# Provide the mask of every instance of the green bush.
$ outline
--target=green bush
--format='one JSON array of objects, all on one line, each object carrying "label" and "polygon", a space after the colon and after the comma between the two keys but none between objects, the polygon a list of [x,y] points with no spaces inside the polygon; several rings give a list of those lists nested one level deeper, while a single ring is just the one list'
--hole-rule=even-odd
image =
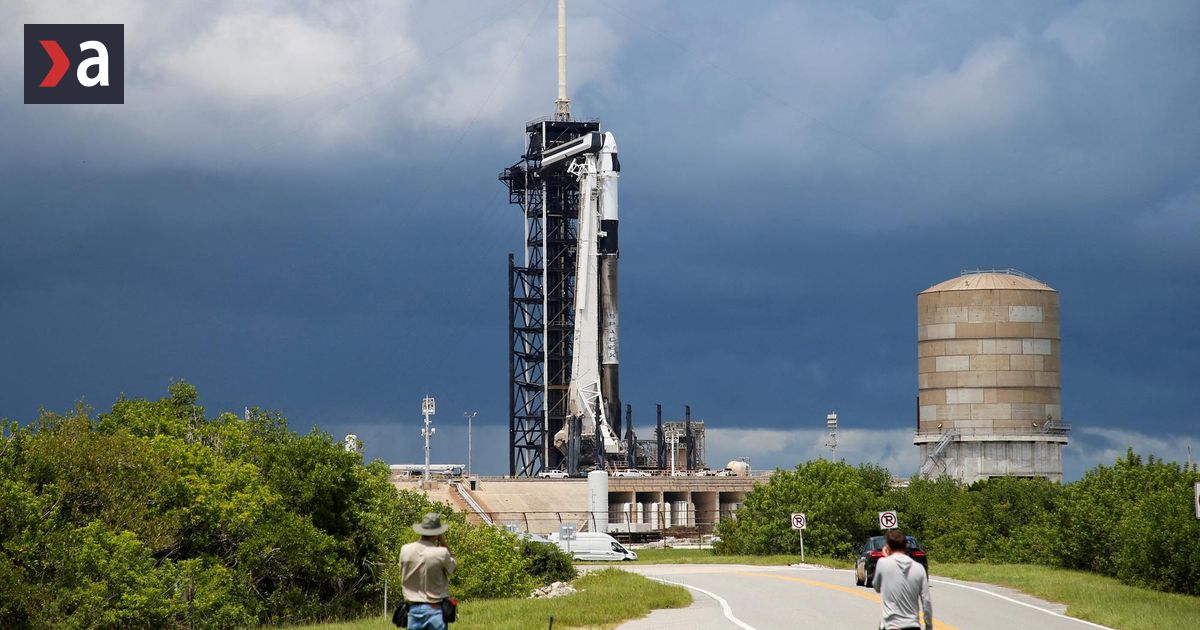
[{"label": "green bush", "polygon": [[521,544],[521,552],[525,559],[530,573],[542,585],[549,584],[557,581],[564,582],[575,579],[578,575],[570,555],[562,551],[557,545],[525,540]]},{"label": "green bush", "polygon": [[876,511],[897,509],[902,529],[920,539],[934,562],[1032,563],[1088,570],[1120,578],[1124,582],[1172,592],[1200,594],[1200,523],[1190,510],[1192,483],[1200,479],[1196,470],[1148,457],[1146,461],[1131,451],[1111,467],[1098,466],[1074,483],[1059,485],[1041,479],[997,478],[966,486],[947,476],[931,480],[914,477],[906,488],[888,488],[886,471],[873,467],[854,468],[842,463],[810,462],[776,474],[747,494],[736,519],[719,523],[717,553],[736,554],[798,553],[799,539],[787,521],[790,512],[805,512],[809,518],[804,543],[813,555],[850,555],[868,536],[878,534]]},{"label": "green bush", "polygon": [[65,416],[47,413],[27,427],[7,422],[0,437],[0,628],[222,628],[356,617],[379,610],[385,579],[398,584],[398,548],[416,537],[410,526],[428,511],[442,512],[452,524],[448,537],[461,566],[451,584],[459,598],[523,596],[539,582],[517,538],[489,527],[468,525],[446,505],[431,503],[423,494],[396,491],[389,481],[389,468],[380,461],[367,464],[325,433],[294,434],[280,415],[255,411],[248,420],[228,414],[207,418],[193,386],[176,382],[167,398],[156,401],[120,399],[109,412],[94,416],[81,406]]}]

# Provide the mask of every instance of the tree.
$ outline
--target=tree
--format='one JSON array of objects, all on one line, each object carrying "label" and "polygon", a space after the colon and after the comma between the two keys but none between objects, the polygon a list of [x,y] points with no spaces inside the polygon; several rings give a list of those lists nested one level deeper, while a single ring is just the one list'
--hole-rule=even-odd
[{"label": "tree", "polygon": [[751,554],[800,553],[800,533],[790,527],[790,513],[803,511],[808,519],[808,527],[803,534],[807,550],[814,555],[849,555],[869,533],[876,516],[872,510],[878,499],[880,470],[874,467],[857,469],[844,463],[817,460],[799,465],[790,471],[778,470],[767,483],[758,485],[747,494],[735,519],[720,522],[717,530],[721,540],[717,547],[718,553],[746,553]]},{"label": "tree", "polygon": [[193,385],[181,382],[171,384],[168,397],[156,401],[120,398],[108,412],[94,416],[82,405],[66,415],[45,413],[27,427],[4,423],[0,447],[0,628],[218,628],[360,616],[378,609],[386,577],[398,582],[396,561],[400,545],[416,537],[409,526],[428,511],[440,511],[453,523],[450,538],[462,565],[452,584],[461,598],[524,595],[546,575],[531,572],[534,562],[513,536],[489,527],[468,524],[447,505],[431,503],[423,494],[397,491],[390,483],[388,466],[378,461],[367,464],[328,435],[315,429],[302,437],[290,431],[283,416],[255,409],[248,420],[229,414],[207,417]]}]

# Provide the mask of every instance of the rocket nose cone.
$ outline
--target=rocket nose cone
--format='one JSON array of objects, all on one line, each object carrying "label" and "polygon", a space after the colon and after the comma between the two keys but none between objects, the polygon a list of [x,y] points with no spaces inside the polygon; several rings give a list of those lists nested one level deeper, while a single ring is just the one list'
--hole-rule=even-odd
[{"label": "rocket nose cone", "polygon": [[602,147],[601,152],[607,152],[616,153],[618,149],[614,134],[610,132],[605,132],[603,135]]}]

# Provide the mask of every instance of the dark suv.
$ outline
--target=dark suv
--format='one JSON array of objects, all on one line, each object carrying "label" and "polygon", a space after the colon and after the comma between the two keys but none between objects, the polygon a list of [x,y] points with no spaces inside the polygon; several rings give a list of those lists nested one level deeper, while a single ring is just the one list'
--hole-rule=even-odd
[{"label": "dark suv", "polygon": [[[884,556],[884,548],[886,541],[885,536],[871,536],[859,551],[856,558],[854,571],[856,585],[871,587],[877,561]],[[928,574],[928,566],[926,553],[915,538],[907,535],[908,554],[913,560],[921,564]]]}]

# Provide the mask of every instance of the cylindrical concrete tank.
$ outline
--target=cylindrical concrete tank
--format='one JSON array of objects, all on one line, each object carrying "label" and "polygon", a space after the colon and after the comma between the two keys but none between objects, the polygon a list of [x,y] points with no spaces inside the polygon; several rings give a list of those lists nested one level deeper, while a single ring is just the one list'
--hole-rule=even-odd
[{"label": "cylindrical concrete tank", "polygon": [[1043,283],[1015,271],[998,272],[970,272],[928,288],[918,295],[918,430],[915,442],[922,447],[923,472],[932,475],[946,473],[968,482],[1001,475],[1041,476],[1062,480],[1061,448],[1066,442],[1065,429],[1061,422],[1059,292]]},{"label": "cylindrical concrete tank", "polygon": [[595,527],[590,531],[601,532],[607,532],[609,523],[608,483],[608,472],[598,470],[589,472],[587,477],[588,485],[588,503],[591,516],[591,524]]},{"label": "cylindrical concrete tank", "polygon": [[694,507],[690,501],[675,501],[672,510],[674,517],[674,526],[687,527],[694,526]]}]

